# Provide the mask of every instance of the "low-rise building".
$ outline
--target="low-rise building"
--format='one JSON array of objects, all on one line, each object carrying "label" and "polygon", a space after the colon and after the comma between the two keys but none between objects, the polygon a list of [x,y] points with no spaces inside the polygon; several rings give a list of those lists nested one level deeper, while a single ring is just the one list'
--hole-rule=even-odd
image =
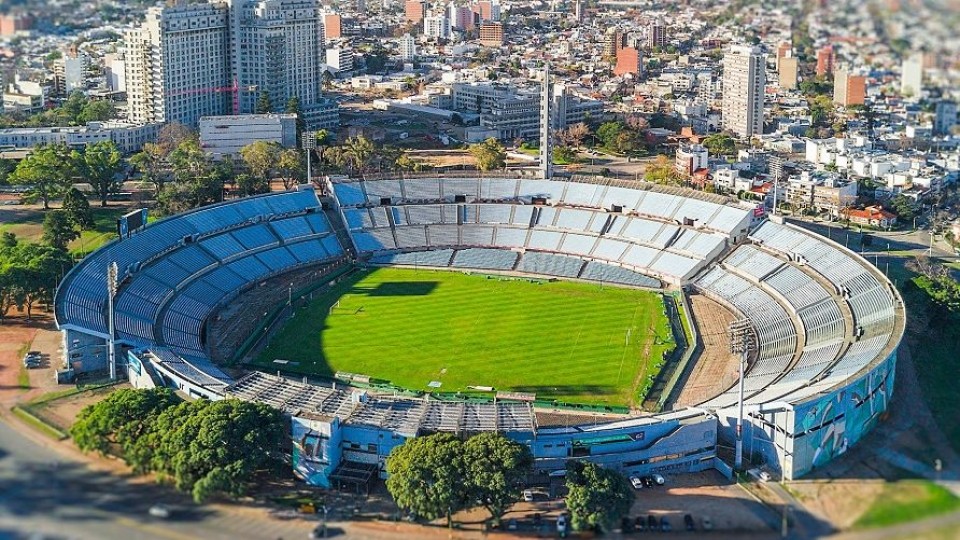
[{"label": "low-rise building", "polygon": [[199,124],[200,143],[204,151],[216,159],[239,156],[241,148],[258,141],[273,142],[287,148],[295,148],[297,137],[297,114],[249,114],[247,115],[212,116],[201,117]]},{"label": "low-rise building", "polygon": [[863,209],[847,208],[843,213],[851,223],[881,228],[890,228],[897,224],[897,215],[885,210],[879,206],[869,206]]},{"label": "low-rise building", "polygon": [[0,147],[31,148],[39,145],[62,144],[77,148],[103,141],[113,141],[122,153],[129,154],[140,151],[145,143],[156,141],[161,125],[156,123],[141,125],[119,122],[89,122],[86,126],[63,127],[19,128],[0,129]]},{"label": "low-rise building", "polygon": [[844,179],[835,174],[819,171],[802,171],[800,175],[788,177],[787,200],[793,206],[803,209],[813,209],[839,216],[841,209],[851,206],[856,202],[858,193],[858,182]]},{"label": "low-rise building", "polygon": [[707,168],[709,155],[707,150],[702,144],[680,144],[677,149],[676,153],[675,166],[677,172],[689,176],[699,169]]}]

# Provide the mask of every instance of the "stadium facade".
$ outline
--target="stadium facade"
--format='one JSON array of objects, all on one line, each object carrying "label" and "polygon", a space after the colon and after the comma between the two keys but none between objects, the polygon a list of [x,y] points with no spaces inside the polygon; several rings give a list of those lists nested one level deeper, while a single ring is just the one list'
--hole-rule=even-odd
[{"label": "stadium facade", "polygon": [[458,402],[381,395],[336,384],[323,386],[255,372],[234,381],[210,361],[206,339],[208,321],[233,300],[269,278],[305,268],[316,268],[320,279],[336,280],[337,270],[349,264],[430,266],[455,270],[512,273],[701,292],[749,321],[754,343],[743,382],[745,399],[745,454],[794,479],[844,453],[880,420],[892,396],[897,349],[904,329],[903,303],[893,285],[863,258],[841,246],[724,197],[648,184],[582,177],[563,180],[493,177],[333,179],[323,206],[312,187],[227,202],[158,221],[89,255],[65,277],[56,295],[56,316],[69,366],[78,372],[107,369],[108,316],[107,266],[115,261],[120,277],[115,301],[115,336],[128,376],[137,387],[170,386],[196,397],[248,399],[272,404],[290,415],[294,466],[304,480],[322,486],[383,474],[383,463],[390,450],[412,436],[442,431],[465,435],[494,429],[530,446],[540,472],[562,472],[570,459],[589,459],[631,474],[730,469],[718,456],[718,448],[733,443],[737,420],[737,385],[697,405],[663,413],[561,427],[538,426],[533,405],[524,401]]}]

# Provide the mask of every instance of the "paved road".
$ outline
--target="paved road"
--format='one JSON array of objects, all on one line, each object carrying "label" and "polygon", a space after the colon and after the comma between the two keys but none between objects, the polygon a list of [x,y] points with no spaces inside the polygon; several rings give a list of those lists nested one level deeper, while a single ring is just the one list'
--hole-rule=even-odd
[{"label": "paved road", "polygon": [[[0,417],[0,539],[34,538],[30,534],[42,533],[44,538],[176,540],[197,538],[212,539],[253,539],[306,538],[311,525],[303,521],[283,521],[270,518],[263,509],[223,507],[213,505],[195,506],[182,495],[151,483],[135,483],[126,478],[96,470],[52,448],[54,443],[44,443],[13,429]],[[179,508],[170,520],[153,519],[148,514],[149,507],[159,501]]]}]

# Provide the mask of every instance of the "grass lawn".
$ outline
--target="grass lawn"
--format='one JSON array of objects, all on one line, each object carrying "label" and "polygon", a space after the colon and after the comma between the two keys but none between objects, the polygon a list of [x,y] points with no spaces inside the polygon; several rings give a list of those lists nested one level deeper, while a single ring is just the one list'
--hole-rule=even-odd
[{"label": "grass lawn", "polygon": [[883,491],[863,515],[855,522],[855,527],[860,528],[883,527],[913,521],[927,517],[960,509],[960,499],[944,488],[926,480],[903,480],[886,484]]},{"label": "grass lawn", "polygon": [[[90,230],[82,231],[80,238],[71,242],[68,247],[73,255],[79,257],[82,253],[86,255],[116,237],[116,219],[123,214],[131,210],[129,205],[119,206],[115,204],[104,208],[93,206],[94,227]],[[40,242],[43,234],[43,221],[46,215],[46,210],[18,207],[14,206],[0,210],[0,232],[11,232],[22,240]],[[91,204],[97,204],[95,200]]]},{"label": "grass lawn", "polygon": [[[431,380],[443,383],[438,392],[468,391],[468,386],[490,386],[500,390],[535,392],[539,398],[603,405],[637,405],[637,390],[655,371],[663,352],[674,347],[669,324],[659,293],[571,282],[540,282],[437,271],[388,268],[359,272],[325,296],[301,309],[256,361],[266,372],[279,367],[271,361],[281,359],[299,363],[289,371],[327,376],[343,371],[371,376],[405,388],[426,391]],[[337,299],[339,306],[329,310]]]}]

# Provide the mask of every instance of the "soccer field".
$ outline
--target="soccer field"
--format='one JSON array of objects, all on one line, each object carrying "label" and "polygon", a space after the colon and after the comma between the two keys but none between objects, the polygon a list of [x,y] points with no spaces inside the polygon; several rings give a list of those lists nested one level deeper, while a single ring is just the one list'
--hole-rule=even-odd
[{"label": "soccer field", "polygon": [[[271,341],[256,362],[268,371],[279,368],[301,373],[331,376],[340,370],[386,380],[392,384],[414,390],[452,392],[468,390],[468,386],[490,386],[502,391],[535,392],[538,399],[554,399],[568,402],[622,406],[638,404],[643,397],[638,395],[649,376],[655,375],[664,351],[673,350],[674,342],[661,296],[654,292],[574,282],[552,282],[441,271],[387,268],[357,271],[329,293],[301,309]],[[275,358],[292,362],[283,367],[273,362]],[[430,388],[432,380],[441,383],[439,388]]]}]

